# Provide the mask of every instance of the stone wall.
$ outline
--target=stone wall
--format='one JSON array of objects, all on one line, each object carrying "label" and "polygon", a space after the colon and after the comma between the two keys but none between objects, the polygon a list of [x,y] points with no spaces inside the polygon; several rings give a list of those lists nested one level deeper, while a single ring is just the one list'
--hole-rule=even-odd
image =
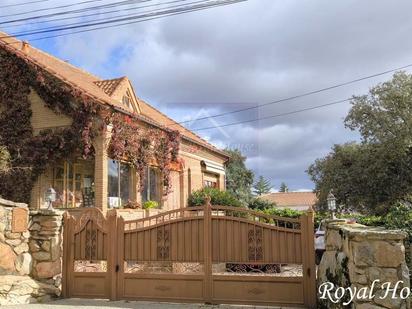
[{"label": "stone wall", "polygon": [[[61,214],[51,215],[40,212],[29,213],[27,204],[19,203],[14,203],[0,198],[0,305],[13,304],[22,304],[41,301],[60,295],[60,278],[58,273],[61,273]],[[13,227],[13,209],[25,209],[19,213],[25,216],[20,222],[25,227],[24,231],[18,232]],[[48,252],[48,254],[43,254],[40,252]],[[54,264],[54,268],[50,266]]]},{"label": "stone wall", "polygon": [[62,228],[63,212],[56,210],[44,210],[32,211],[30,215],[31,217],[29,249],[33,259],[32,277],[39,281],[54,285],[59,288],[61,288],[62,256],[62,236]]},{"label": "stone wall", "polygon": [[318,284],[319,308],[357,308],[361,309],[398,308],[410,308],[410,303],[406,296],[410,286],[409,271],[405,261],[405,249],[403,243],[406,234],[399,231],[391,231],[380,228],[372,228],[357,224],[351,224],[343,221],[328,223],[326,234],[326,249],[318,269]]},{"label": "stone wall", "polygon": [[31,271],[31,265],[32,263],[31,256],[28,252],[29,250],[28,243],[30,234],[28,231],[16,233],[12,231],[12,213],[14,208],[21,208],[27,210],[27,216],[26,220],[28,221],[28,208],[26,204],[20,203],[14,203],[0,198],[0,275],[28,275]]}]

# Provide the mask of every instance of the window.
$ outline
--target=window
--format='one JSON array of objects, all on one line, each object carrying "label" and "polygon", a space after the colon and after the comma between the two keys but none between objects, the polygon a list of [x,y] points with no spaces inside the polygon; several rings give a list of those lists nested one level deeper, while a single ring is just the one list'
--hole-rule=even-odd
[{"label": "window", "polygon": [[130,200],[131,196],[132,181],[131,176],[131,168],[129,164],[114,160],[110,159],[108,161],[108,204],[109,208],[120,207],[125,204]]},{"label": "window", "polygon": [[213,188],[217,188],[217,182],[215,181],[205,180],[204,183],[204,187]]},{"label": "window", "polygon": [[203,186],[206,187],[213,188],[217,188],[219,187],[218,184],[219,183],[218,178],[219,176],[214,174],[208,173],[203,173]]},{"label": "window", "polygon": [[162,181],[160,171],[156,168],[152,167],[148,167],[148,169],[142,193],[142,201],[143,203],[150,200],[151,201],[155,201],[159,203],[160,204],[161,203],[162,185]]},{"label": "window", "polygon": [[53,168],[53,187],[56,192],[56,200],[53,204],[53,207],[62,208],[71,208],[83,206],[94,206],[94,163],[91,161],[78,160],[73,162],[67,161],[60,164]]},{"label": "window", "polygon": [[132,107],[131,106],[131,100],[129,95],[127,94],[123,96],[122,101],[123,105],[127,107],[128,108]]}]

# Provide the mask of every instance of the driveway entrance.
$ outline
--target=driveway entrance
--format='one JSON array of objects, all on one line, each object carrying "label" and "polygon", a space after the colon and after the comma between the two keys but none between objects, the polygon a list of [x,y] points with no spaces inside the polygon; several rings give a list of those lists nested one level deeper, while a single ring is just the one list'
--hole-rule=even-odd
[{"label": "driveway entrance", "polygon": [[[225,303],[263,305],[302,305],[312,308],[316,306],[314,235],[313,226],[313,212],[309,211],[300,217],[295,219],[264,215],[247,209],[221,206],[208,205],[178,209],[162,213],[158,215],[136,220],[126,221],[114,210],[108,212],[106,216],[96,208],[85,209],[77,218],[65,214],[63,296],[68,297],[77,297],[178,302],[190,302],[220,304]],[[280,276],[283,269],[295,270],[297,275]]]}]

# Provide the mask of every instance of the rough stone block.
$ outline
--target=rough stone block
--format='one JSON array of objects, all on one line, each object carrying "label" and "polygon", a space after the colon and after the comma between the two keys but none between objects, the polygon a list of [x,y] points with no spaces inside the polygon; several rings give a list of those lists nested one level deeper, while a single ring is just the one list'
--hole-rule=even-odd
[{"label": "rough stone block", "polygon": [[20,240],[22,239],[6,239],[5,242],[11,246],[15,247],[16,246],[20,245],[22,241]]},{"label": "rough stone block", "polygon": [[29,243],[29,251],[32,252],[36,252],[40,251],[40,245],[36,242],[38,241],[32,240],[30,240]]},{"label": "rough stone block", "polygon": [[41,249],[43,249],[45,251],[49,252],[50,250],[50,241],[46,240],[47,241],[43,241],[43,243],[41,245]]},{"label": "rough stone block", "polygon": [[32,266],[32,256],[28,253],[27,252],[18,256],[16,260],[15,265],[17,272],[21,275],[26,275],[30,274]]},{"label": "rough stone block", "polygon": [[399,244],[392,245],[387,242],[383,241],[364,241],[359,243],[354,241],[353,246],[353,253],[355,265],[360,266],[370,266],[393,267],[397,267],[401,265],[405,260],[404,251],[403,245]]},{"label": "rough stone block", "polygon": [[5,234],[6,238],[11,239],[20,239],[21,235],[21,233],[5,232]]},{"label": "rough stone block", "polygon": [[15,266],[16,254],[15,254],[10,246],[6,244],[2,243],[0,243],[0,274],[15,272],[16,271]]},{"label": "rough stone block", "polygon": [[57,275],[61,273],[61,262],[62,261],[59,260],[52,262],[42,262],[37,264],[36,267],[36,273],[38,278],[42,278],[43,279],[48,278],[52,278]]},{"label": "rough stone block", "polygon": [[401,306],[404,301],[399,296],[395,298],[392,298],[390,293],[387,297],[383,298],[384,294],[385,296],[385,291],[381,290],[379,290],[376,292],[376,296],[374,298],[374,302],[377,304],[382,306],[386,308],[395,309],[401,308]]},{"label": "rough stone block", "polygon": [[28,245],[25,241],[24,243],[22,243],[14,248],[15,253],[18,255],[19,255],[24,252],[27,252],[29,249]]},{"label": "rough stone block", "polygon": [[331,231],[327,234],[326,241],[326,248],[329,250],[340,250],[342,246],[342,238],[338,231],[336,230],[329,230]]},{"label": "rough stone block", "polygon": [[47,261],[51,259],[51,257],[50,253],[43,251],[38,251],[40,252],[36,252],[32,254],[33,258],[38,261]]}]

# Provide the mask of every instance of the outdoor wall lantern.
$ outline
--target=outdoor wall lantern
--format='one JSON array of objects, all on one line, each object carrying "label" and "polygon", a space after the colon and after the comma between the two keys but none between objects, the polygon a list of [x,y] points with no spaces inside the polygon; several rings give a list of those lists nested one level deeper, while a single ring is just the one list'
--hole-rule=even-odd
[{"label": "outdoor wall lantern", "polygon": [[47,205],[48,205],[47,209],[51,210],[53,209],[52,204],[52,203],[56,201],[56,191],[51,187],[47,189],[45,193],[45,200]]},{"label": "outdoor wall lantern", "polygon": [[332,219],[335,219],[336,203],[336,199],[332,192],[332,190],[331,189],[327,197],[327,203],[329,211],[331,211],[332,215]]}]

